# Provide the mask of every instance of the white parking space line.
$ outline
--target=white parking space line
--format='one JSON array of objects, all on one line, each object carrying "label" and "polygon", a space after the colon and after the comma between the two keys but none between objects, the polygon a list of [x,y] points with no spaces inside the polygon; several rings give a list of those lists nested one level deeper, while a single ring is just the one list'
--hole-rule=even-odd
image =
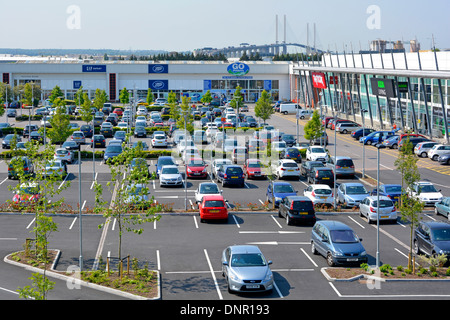
[{"label": "white parking space line", "polygon": [[279,223],[275,217],[276,216],[271,215],[271,217],[279,227],[280,228],[282,229],[283,228],[280,223]]},{"label": "white parking space line", "polygon": [[425,214],[425,216],[434,221],[438,221],[435,219],[430,215],[428,214]]},{"label": "white parking space line", "polygon": [[7,180],[9,179],[7,178],[4,179],[4,180],[0,182],[0,186],[1,185]]},{"label": "white parking space line", "polygon": [[29,229],[34,222],[35,220],[35,218],[33,218],[33,219],[26,228],[27,229]]},{"label": "white parking space line", "polygon": [[284,298],[284,297],[281,293],[278,287],[275,282],[276,281],[273,281],[273,285],[277,292],[280,298]]},{"label": "white parking space line", "polygon": [[303,248],[300,248],[300,249],[304,254],[312,263],[317,269],[318,266],[314,261],[306,252]]},{"label": "white parking space line", "polygon": [[193,216],[194,222],[197,229],[199,228],[196,216]]},{"label": "white parking space line", "polygon": [[221,300],[223,300],[223,298],[219,287],[218,284],[215,274],[210,261],[208,254],[206,249],[204,249],[205,256],[211,273],[212,279],[213,277],[214,284],[218,293],[220,301]]},{"label": "white parking space line", "polygon": [[348,218],[350,219],[358,225],[363,229],[365,229],[365,227],[359,223],[354,219],[350,216]]},{"label": "white parking space line", "polygon": [[85,199],[81,208],[81,210],[84,210],[84,208],[86,204],[86,200]]},{"label": "white parking space line", "polygon": [[75,217],[69,228],[69,230],[73,230],[72,229],[77,219],[77,217]]},{"label": "white parking space line", "polygon": [[160,254],[159,250],[156,250],[157,260],[157,268],[160,272],[161,269],[160,260]]},{"label": "white parking space line", "polygon": [[61,189],[64,184],[67,180],[67,178],[68,178],[70,174],[67,174],[65,178],[58,188],[58,190]]},{"label": "white parking space line", "polygon": [[[232,216],[237,227],[240,228],[240,225],[237,220],[235,216],[233,214]],[[228,203],[227,204],[228,206]]]}]

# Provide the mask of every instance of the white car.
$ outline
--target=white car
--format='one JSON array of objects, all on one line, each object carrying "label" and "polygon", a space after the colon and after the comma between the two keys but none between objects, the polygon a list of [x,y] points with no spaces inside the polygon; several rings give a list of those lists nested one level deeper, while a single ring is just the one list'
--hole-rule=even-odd
[{"label": "white car", "polygon": [[178,166],[174,165],[166,165],[161,168],[161,171],[159,177],[160,183],[160,187],[165,186],[182,186],[183,184],[183,179],[181,174],[179,171]]},{"label": "white car", "polygon": [[440,155],[450,153],[450,147],[449,145],[445,145],[440,144],[433,146],[431,150],[428,151],[428,157],[434,161],[437,161]]},{"label": "white car", "polygon": [[184,163],[186,163],[188,159],[195,158],[201,158],[200,154],[199,156],[199,151],[197,147],[193,146],[187,146],[183,151],[182,155],[182,159]]},{"label": "white car", "polygon": [[231,160],[229,159],[214,159],[212,165],[213,174],[213,178],[215,178],[219,169],[220,168],[225,165],[231,165],[233,164]]},{"label": "white car", "polygon": [[280,152],[286,149],[287,147],[286,143],[283,141],[274,141],[271,143],[272,149],[273,151]]},{"label": "white car", "polygon": [[183,154],[184,150],[188,147],[195,147],[195,145],[194,141],[189,138],[188,140],[180,140],[178,144],[177,145],[177,149],[178,153]]},{"label": "white car", "polygon": [[217,184],[212,182],[202,182],[204,183],[200,183],[198,188],[196,189],[195,194],[195,199],[196,203],[201,203],[204,195],[222,195],[222,190],[220,190]]},{"label": "white car", "polygon": [[292,177],[300,179],[300,169],[297,164],[294,160],[286,159],[277,160],[275,172],[279,179],[285,178],[288,177]]},{"label": "white car", "polygon": [[126,122],[122,122],[124,121],[120,122],[117,124],[117,127],[123,130],[123,129],[127,129],[128,127],[128,123]]},{"label": "white car", "polygon": [[431,182],[420,181],[422,182],[415,183],[412,190],[408,188],[407,192],[411,196],[418,198],[425,206],[433,206],[442,200],[443,196],[439,189],[438,191]]},{"label": "white car", "polygon": [[306,155],[306,159],[309,161],[320,161],[324,162],[328,161],[328,154],[324,148],[322,147],[311,146],[307,148]]},{"label": "white car", "polygon": [[334,203],[334,198],[332,190],[329,185],[319,184],[314,184],[316,185],[311,185],[307,187],[304,191],[304,196],[308,197],[313,203],[314,205],[319,204],[333,205]]},{"label": "white car", "polygon": [[369,196],[364,199],[360,204],[359,208],[360,212],[360,216],[364,216],[368,218],[368,223],[376,222],[378,218],[377,214],[379,214],[379,221],[386,220],[391,221],[395,223],[397,220],[397,211],[395,205],[391,199],[385,196],[379,196],[380,204],[378,207],[377,202],[377,196]]},{"label": "white car", "polygon": [[167,147],[168,145],[167,139],[165,135],[159,134],[155,135],[154,135],[151,141],[152,146],[153,148],[160,147]]},{"label": "white car", "polygon": [[148,113],[147,108],[144,106],[139,106],[136,114],[139,116],[146,116]]},{"label": "white car", "polygon": [[209,139],[210,138],[214,137],[218,131],[217,123],[216,125],[215,123],[209,124],[209,123],[207,124],[206,135]]}]

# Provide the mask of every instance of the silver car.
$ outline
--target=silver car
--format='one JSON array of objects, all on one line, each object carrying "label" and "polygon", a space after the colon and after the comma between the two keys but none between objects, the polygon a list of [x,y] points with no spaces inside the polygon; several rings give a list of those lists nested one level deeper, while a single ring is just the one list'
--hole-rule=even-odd
[{"label": "silver car", "polygon": [[165,186],[183,186],[183,178],[176,165],[166,165],[162,167],[159,177],[160,183],[160,187]]},{"label": "silver car", "polygon": [[337,203],[340,203],[348,207],[355,207],[359,206],[362,201],[370,195],[365,186],[361,183],[341,183],[337,191]]},{"label": "silver car", "polygon": [[335,163],[336,165],[336,171],[335,171],[337,176],[349,176],[353,177],[355,174],[355,167],[353,161],[351,157],[343,156],[333,156],[329,158],[326,164],[326,166],[334,170],[335,168]]},{"label": "silver car", "polygon": [[251,245],[236,245],[227,247],[222,254],[222,274],[226,279],[229,292],[257,292],[272,291],[274,284],[273,275],[269,266],[272,264],[272,261],[267,261],[258,247]]},{"label": "silver car", "polygon": [[44,170],[44,176],[46,177],[50,176],[64,178],[66,177],[68,173],[67,170],[67,166],[65,162],[60,160],[52,160],[48,162],[47,163]]},{"label": "silver car", "polygon": [[66,149],[67,148],[60,148],[55,151],[54,159],[57,160],[61,160],[71,164],[74,162],[74,152],[71,151]]},{"label": "silver car", "polygon": [[379,209],[377,203],[377,196],[371,196],[364,199],[361,203],[359,208],[360,210],[360,216],[366,216],[369,224],[378,220],[377,211],[379,210],[378,214],[379,216],[379,221],[386,220],[396,223],[397,221],[397,211],[395,205],[391,199],[385,196],[380,196],[379,198],[380,204]]}]

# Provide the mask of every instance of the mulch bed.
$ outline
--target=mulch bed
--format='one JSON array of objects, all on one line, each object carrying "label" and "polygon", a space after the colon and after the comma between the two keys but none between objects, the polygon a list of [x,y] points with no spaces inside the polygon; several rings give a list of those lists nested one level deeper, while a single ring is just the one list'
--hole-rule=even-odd
[{"label": "mulch bed", "polygon": [[364,270],[361,268],[328,268],[324,271],[332,278],[341,280],[350,279],[362,275],[379,277],[383,279],[396,279],[415,280],[419,279],[426,280],[432,280],[441,279],[450,280],[450,276],[446,276],[447,268],[436,268],[437,276],[433,276],[429,271],[423,274],[418,274],[420,269],[416,268],[416,274],[411,273],[409,274],[404,271],[399,271],[394,268],[391,273],[378,273],[376,272],[373,274]]}]

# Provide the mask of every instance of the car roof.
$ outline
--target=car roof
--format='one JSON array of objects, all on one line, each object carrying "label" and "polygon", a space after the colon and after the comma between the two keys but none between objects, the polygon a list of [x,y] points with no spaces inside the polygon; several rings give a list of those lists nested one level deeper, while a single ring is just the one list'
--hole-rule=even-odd
[{"label": "car roof", "polygon": [[364,186],[362,183],[358,182],[343,182],[345,183],[341,183],[341,185],[350,186],[362,186],[360,185]]},{"label": "car roof", "polygon": [[349,226],[341,222],[332,220],[321,220],[321,221],[316,222],[321,224],[324,226],[329,230],[352,230]]},{"label": "car roof", "polygon": [[330,189],[331,191],[331,187],[329,185],[321,184],[312,184],[314,185],[309,185],[314,189]]},{"label": "car roof", "polygon": [[445,222],[435,221],[421,221],[421,223],[426,225],[430,227],[431,229],[435,229],[439,228],[439,229],[443,228],[447,228],[450,229],[450,224]]},{"label": "car roof", "polygon": [[289,182],[285,182],[275,181],[271,183],[274,185],[290,185],[292,186]]},{"label": "car roof", "polygon": [[224,201],[224,199],[222,195],[204,195],[203,198],[203,200],[220,200]]},{"label": "car roof", "polygon": [[311,201],[308,197],[304,196],[289,196],[285,197],[289,200],[294,201],[307,201],[311,202]]},{"label": "car roof", "polygon": [[243,253],[261,253],[261,251],[257,246],[249,245],[236,245],[228,247],[231,249],[232,254]]},{"label": "car roof", "polygon": [[[379,196],[379,199],[382,200],[391,200],[389,197],[385,196]],[[376,201],[378,196],[368,196],[370,197],[366,197],[369,198],[371,200]]]}]

